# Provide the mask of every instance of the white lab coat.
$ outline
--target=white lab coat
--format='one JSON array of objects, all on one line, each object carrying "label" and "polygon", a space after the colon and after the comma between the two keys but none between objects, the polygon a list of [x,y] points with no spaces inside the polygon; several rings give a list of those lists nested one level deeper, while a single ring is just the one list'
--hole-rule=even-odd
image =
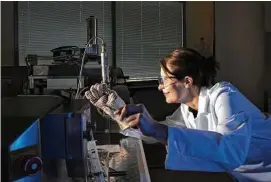
[{"label": "white lab coat", "polygon": [[246,98],[231,84],[227,82],[220,82],[210,88],[202,88],[200,92],[198,114],[196,118],[189,111],[187,106],[183,104],[175,111],[172,116],[167,118],[170,122],[175,120],[185,124],[184,128],[181,123],[179,127],[173,126],[169,126],[168,133],[168,152],[165,164],[167,169],[178,170],[208,171],[211,172],[229,172],[241,182],[271,182],[271,117],[268,118]]}]

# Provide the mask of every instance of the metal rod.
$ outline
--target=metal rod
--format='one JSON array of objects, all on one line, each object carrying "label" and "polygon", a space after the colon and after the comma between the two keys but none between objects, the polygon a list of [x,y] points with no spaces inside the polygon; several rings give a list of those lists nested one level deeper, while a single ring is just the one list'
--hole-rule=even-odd
[{"label": "metal rod", "polygon": [[112,68],[116,68],[117,67],[116,58],[116,2],[112,1],[114,2],[111,2],[111,6],[112,22]]}]

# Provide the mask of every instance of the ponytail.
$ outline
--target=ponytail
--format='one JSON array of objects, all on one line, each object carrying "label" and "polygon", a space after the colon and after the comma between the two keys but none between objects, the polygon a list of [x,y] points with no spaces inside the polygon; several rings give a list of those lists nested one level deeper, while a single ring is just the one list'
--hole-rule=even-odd
[{"label": "ponytail", "polygon": [[212,56],[207,58],[204,57],[201,64],[201,86],[207,86],[214,85],[215,83],[215,79],[217,75],[217,70],[221,69],[219,63],[215,60],[214,56]]}]

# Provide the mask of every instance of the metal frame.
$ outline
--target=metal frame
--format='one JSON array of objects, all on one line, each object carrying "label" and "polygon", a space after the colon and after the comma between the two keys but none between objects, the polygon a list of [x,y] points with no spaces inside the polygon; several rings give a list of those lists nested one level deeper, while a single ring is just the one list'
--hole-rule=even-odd
[{"label": "metal frame", "polygon": [[187,43],[187,33],[186,35],[187,30],[186,17],[186,2],[184,1],[185,2],[181,1],[183,2],[179,2],[183,4],[182,9],[183,16],[182,14],[183,20],[183,25],[182,29],[183,29],[182,35],[183,41],[182,39],[183,43],[183,47],[186,47]]},{"label": "metal frame", "polygon": [[14,16],[14,21],[13,19],[14,23],[14,66],[19,66],[19,41],[18,38],[19,40],[18,30],[19,32],[18,27],[19,29],[18,23],[19,19],[18,10],[18,3],[19,3],[18,1],[14,1],[13,4],[14,12],[13,10]]},{"label": "metal frame", "polygon": [[117,67],[116,54],[116,3],[117,2],[113,1],[111,3],[111,9],[112,23],[111,21],[112,25],[112,68],[116,68]]},{"label": "metal frame", "polygon": [[213,56],[216,60],[216,47],[215,49],[216,42],[216,38],[215,23],[215,3],[217,2],[213,2]]}]

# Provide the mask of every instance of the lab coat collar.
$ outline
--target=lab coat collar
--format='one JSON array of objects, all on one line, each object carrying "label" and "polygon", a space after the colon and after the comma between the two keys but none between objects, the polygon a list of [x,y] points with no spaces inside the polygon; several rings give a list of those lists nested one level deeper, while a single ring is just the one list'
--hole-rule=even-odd
[{"label": "lab coat collar", "polygon": [[222,91],[226,89],[230,89],[232,86],[230,83],[226,82],[220,82],[213,85],[215,86],[209,87],[202,87],[200,90],[198,105],[198,113],[196,118],[194,118],[193,113],[189,112],[188,106],[184,104],[181,104],[182,112],[186,126],[190,128],[195,128],[208,129],[210,130],[215,129],[214,121],[210,120],[211,116],[210,105],[215,104],[210,102],[212,101],[210,100],[216,100],[210,98],[215,98]]},{"label": "lab coat collar", "polygon": [[209,104],[209,93],[207,88],[206,87],[202,87],[200,90],[200,92],[198,104],[198,116],[200,113],[204,113],[208,112]]},{"label": "lab coat collar", "polygon": [[[204,113],[208,112],[209,102],[209,93],[207,88],[206,87],[202,87],[200,90],[199,98],[198,103],[198,116],[200,113]],[[183,104],[182,105],[182,106],[185,112],[189,115],[186,116],[189,117],[190,113],[187,105]]]},{"label": "lab coat collar", "polygon": [[213,122],[215,122],[211,119],[210,102],[210,94],[215,90],[211,89],[214,87],[209,88],[205,87],[202,87],[200,90],[199,98],[198,103],[198,111],[197,116],[198,117],[194,118],[193,113],[189,112],[188,106],[182,103],[184,120],[185,122],[187,127],[190,128],[206,130],[215,130],[215,126]]},{"label": "lab coat collar", "polygon": [[198,111],[197,116],[195,119],[193,113],[189,112],[188,106],[184,104],[182,104],[183,110],[183,117],[187,127],[196,129],[200,127],[202,129],[208,129],[208,118],[206,118],[209,114],[209,101],[208,90],[206,87],[202,87],[200,90],[200,92],[198,104]]}]

